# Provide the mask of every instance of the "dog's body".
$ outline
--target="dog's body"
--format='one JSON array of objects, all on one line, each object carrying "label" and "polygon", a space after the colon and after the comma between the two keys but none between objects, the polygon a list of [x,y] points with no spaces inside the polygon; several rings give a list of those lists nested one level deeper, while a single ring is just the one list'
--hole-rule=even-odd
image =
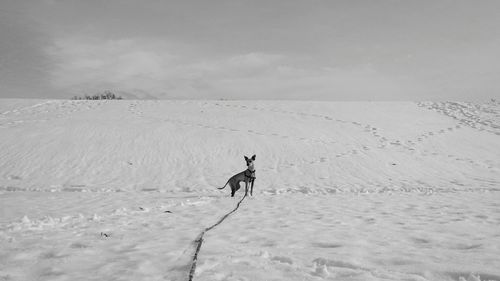
[{"label": "dog's body", "polygon": [[250,195],[252,195],[255,177],[255,171],[254,162],[256,158],[256,155],[254,155],[250,158],[244,156],[247,164],[248,169],[235,175],[230,178],[223,187],[217,189],[223,189],[229,184],[231,191],[231,197],[234,197],[235,192],[240,189],[240,183],[243,182],[245,183],[245,194],[249,193],[248,192],[248,187],[250,187]]}]

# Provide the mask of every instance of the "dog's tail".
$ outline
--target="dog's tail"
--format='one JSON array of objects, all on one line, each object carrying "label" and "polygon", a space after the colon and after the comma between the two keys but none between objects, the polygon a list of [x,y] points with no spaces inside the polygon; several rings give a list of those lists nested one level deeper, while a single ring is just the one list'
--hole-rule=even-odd
[{"label": "dog's tail", "polygon": [[229,183],[229,179],[224,186],[220,188],[217,189],[224,189],[227,185]]}]

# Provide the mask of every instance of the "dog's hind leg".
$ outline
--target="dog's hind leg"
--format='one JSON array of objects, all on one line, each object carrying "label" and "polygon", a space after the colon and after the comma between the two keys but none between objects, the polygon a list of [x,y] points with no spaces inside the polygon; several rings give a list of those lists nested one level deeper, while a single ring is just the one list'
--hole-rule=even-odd
[{"label": "dog's hind leg", "polygon": [[233,183],[230,182],[229,185],[231,189],[231,197],[234,197],[235,193],[237,189],[236,188],[233,184]]}]

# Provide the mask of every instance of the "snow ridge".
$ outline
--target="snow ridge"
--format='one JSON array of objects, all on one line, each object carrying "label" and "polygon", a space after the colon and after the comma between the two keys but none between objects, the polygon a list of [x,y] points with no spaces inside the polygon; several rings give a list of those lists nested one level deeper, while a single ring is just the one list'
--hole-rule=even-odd
[{"label": "snow ridge", "polygon": [[213,229],[220,224],[228,217],[237,210],[242,202],[246,197],[248,193],[245,193],[241,200],[237,203],[236,207],[233,210],[226,214],[217,222],[211,226],[203,230],[194,242],[197,244],[196,250],[192,260],[192,263],[189,275],[189,281],[192,281],[195,273],[196,269],[197,260],[200,249],[201,251],[201,246],[203,242],[203,236],[209,231]]}]

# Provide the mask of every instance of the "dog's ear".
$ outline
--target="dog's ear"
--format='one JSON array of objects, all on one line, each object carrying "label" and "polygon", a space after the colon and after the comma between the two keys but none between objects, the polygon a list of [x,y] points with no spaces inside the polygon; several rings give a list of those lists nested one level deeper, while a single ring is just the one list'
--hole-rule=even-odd
[{"label": "dog's ear", "polygon": [[253,155],[251,159],[255,161],[256,157],[256,155]]},{"label": "dog's ear", "polygon": [[246,156],[244,156],[244,159],[247,161],[250,159]]}]

